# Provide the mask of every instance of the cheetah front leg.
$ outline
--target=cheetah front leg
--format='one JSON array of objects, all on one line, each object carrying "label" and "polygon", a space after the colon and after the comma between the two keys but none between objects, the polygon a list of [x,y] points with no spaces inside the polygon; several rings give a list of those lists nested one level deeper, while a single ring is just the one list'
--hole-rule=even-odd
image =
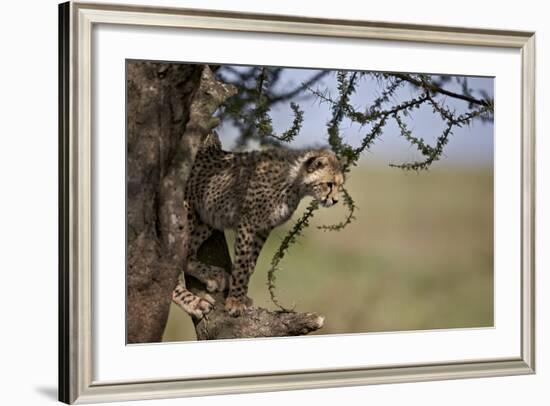
[{"label": "cheetah front leg", "polygon": [[249,280],[255,268],[257,259],[268,235],[270,230],[254,231],[249,225],[243,224],[237,227],[235,247],[234,263],[233,263],[228,296],[225,303],[225,309],[233,316],[239,316],[248,307],[252,305],[252,300],[247,295]]}]

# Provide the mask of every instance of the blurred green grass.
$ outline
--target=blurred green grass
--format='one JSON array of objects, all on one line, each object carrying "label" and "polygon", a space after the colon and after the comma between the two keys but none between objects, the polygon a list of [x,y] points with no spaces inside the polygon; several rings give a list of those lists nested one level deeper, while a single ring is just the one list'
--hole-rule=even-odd
[{"label": "blurred green grass", "polygon": [[[281,302],[289,307],[295,302],[297,311],[316,312],[325,315],[325,326],[316,334],[329,334],[493,326],[493,178],[491,169],[440,168],[417,174],[384,167],[362,165],[353,170],[346,183],[359,208],[354,222],[341,232],[326,232],[315,229],[316,225],[337,223],[347,214],[341,205],[319,210],[304,236],[289,252],[277,274],[277,294]],[[256,305],[274,309],[267,288],[267,272],[272,255],[291,224],[290,222],[272,232],[262,252],[250,284],[249,294]],[[195,340],[192,323],[185,313],[172,305],[163,341]],[[225,232],[231,248],[234,240],[233,233]],[[307,203],[306,200],[296,212],[294,218],[298,217]]]}]

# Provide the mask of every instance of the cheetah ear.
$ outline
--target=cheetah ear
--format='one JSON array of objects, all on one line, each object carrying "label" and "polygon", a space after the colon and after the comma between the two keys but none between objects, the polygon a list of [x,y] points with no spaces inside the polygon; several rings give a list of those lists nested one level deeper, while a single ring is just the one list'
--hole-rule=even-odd
[{"label": "cheetah ear", "polygon": [[306,160],[305,164],[306,172],[311,173],[326,166],[328,162],[327,158],[323,156],[313,156]]}]

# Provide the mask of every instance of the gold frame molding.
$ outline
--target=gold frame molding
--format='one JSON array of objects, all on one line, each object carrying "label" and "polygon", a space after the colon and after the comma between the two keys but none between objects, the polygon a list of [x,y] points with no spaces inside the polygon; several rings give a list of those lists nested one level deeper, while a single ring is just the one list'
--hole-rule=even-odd
[{"label": "gold frame molding", "polygon": [[[535,34],[531,32],[508,31],[378,22],[326,19],[219,11],[70,2],[59,5],[59,203],[60,232],[59,281],[59,400],[70,404],[145,399],[344,386],[480,377],[532,374],[535,370],[534,250],[535,246]],[[522,161],[521,258],[521,356],[517,358],[482,361],[469,360],[455,363],[401,365],[355,369],[291,372],[244,376],[223,376],[211,378],[105,383],[92,381],[91,256],[91,38],[93,25],[99,23],[167,27],[176,27],[369,39],[514,48],[521,51]]]}]

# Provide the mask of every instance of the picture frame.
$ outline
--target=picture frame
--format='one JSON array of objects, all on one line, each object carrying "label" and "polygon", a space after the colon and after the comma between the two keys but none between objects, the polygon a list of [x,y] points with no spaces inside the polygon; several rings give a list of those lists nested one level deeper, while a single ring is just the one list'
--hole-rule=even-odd
[{"label": "picture frame", "polygon": [[[325,19],[204,10],[70,2],[59,5],[59,326],[59,400],[66,403],[79,403],[130,400],[360,385],[481,377],[532,374],[535,370],[535,282],[534,278],[535,222],[535,34],[530,32],[416,25],[411,24]],[[519,356],[490,359],[465,359],[446,362],[338,367],[311,370],[275,371],[268,373],[165,378],[155,377],[139,380],[97,380],[94,376],[95,350],[93,320],[93,237],[94,223],[92,166],[97,163],[92,141],[94,73],[92,67],[94,48],[92,30],[99,25],[165,28],[289,35],[397,42],[513,49],[520,52],[521,64],[521,128],[520,219],[521,223],[520,304]]]}]

